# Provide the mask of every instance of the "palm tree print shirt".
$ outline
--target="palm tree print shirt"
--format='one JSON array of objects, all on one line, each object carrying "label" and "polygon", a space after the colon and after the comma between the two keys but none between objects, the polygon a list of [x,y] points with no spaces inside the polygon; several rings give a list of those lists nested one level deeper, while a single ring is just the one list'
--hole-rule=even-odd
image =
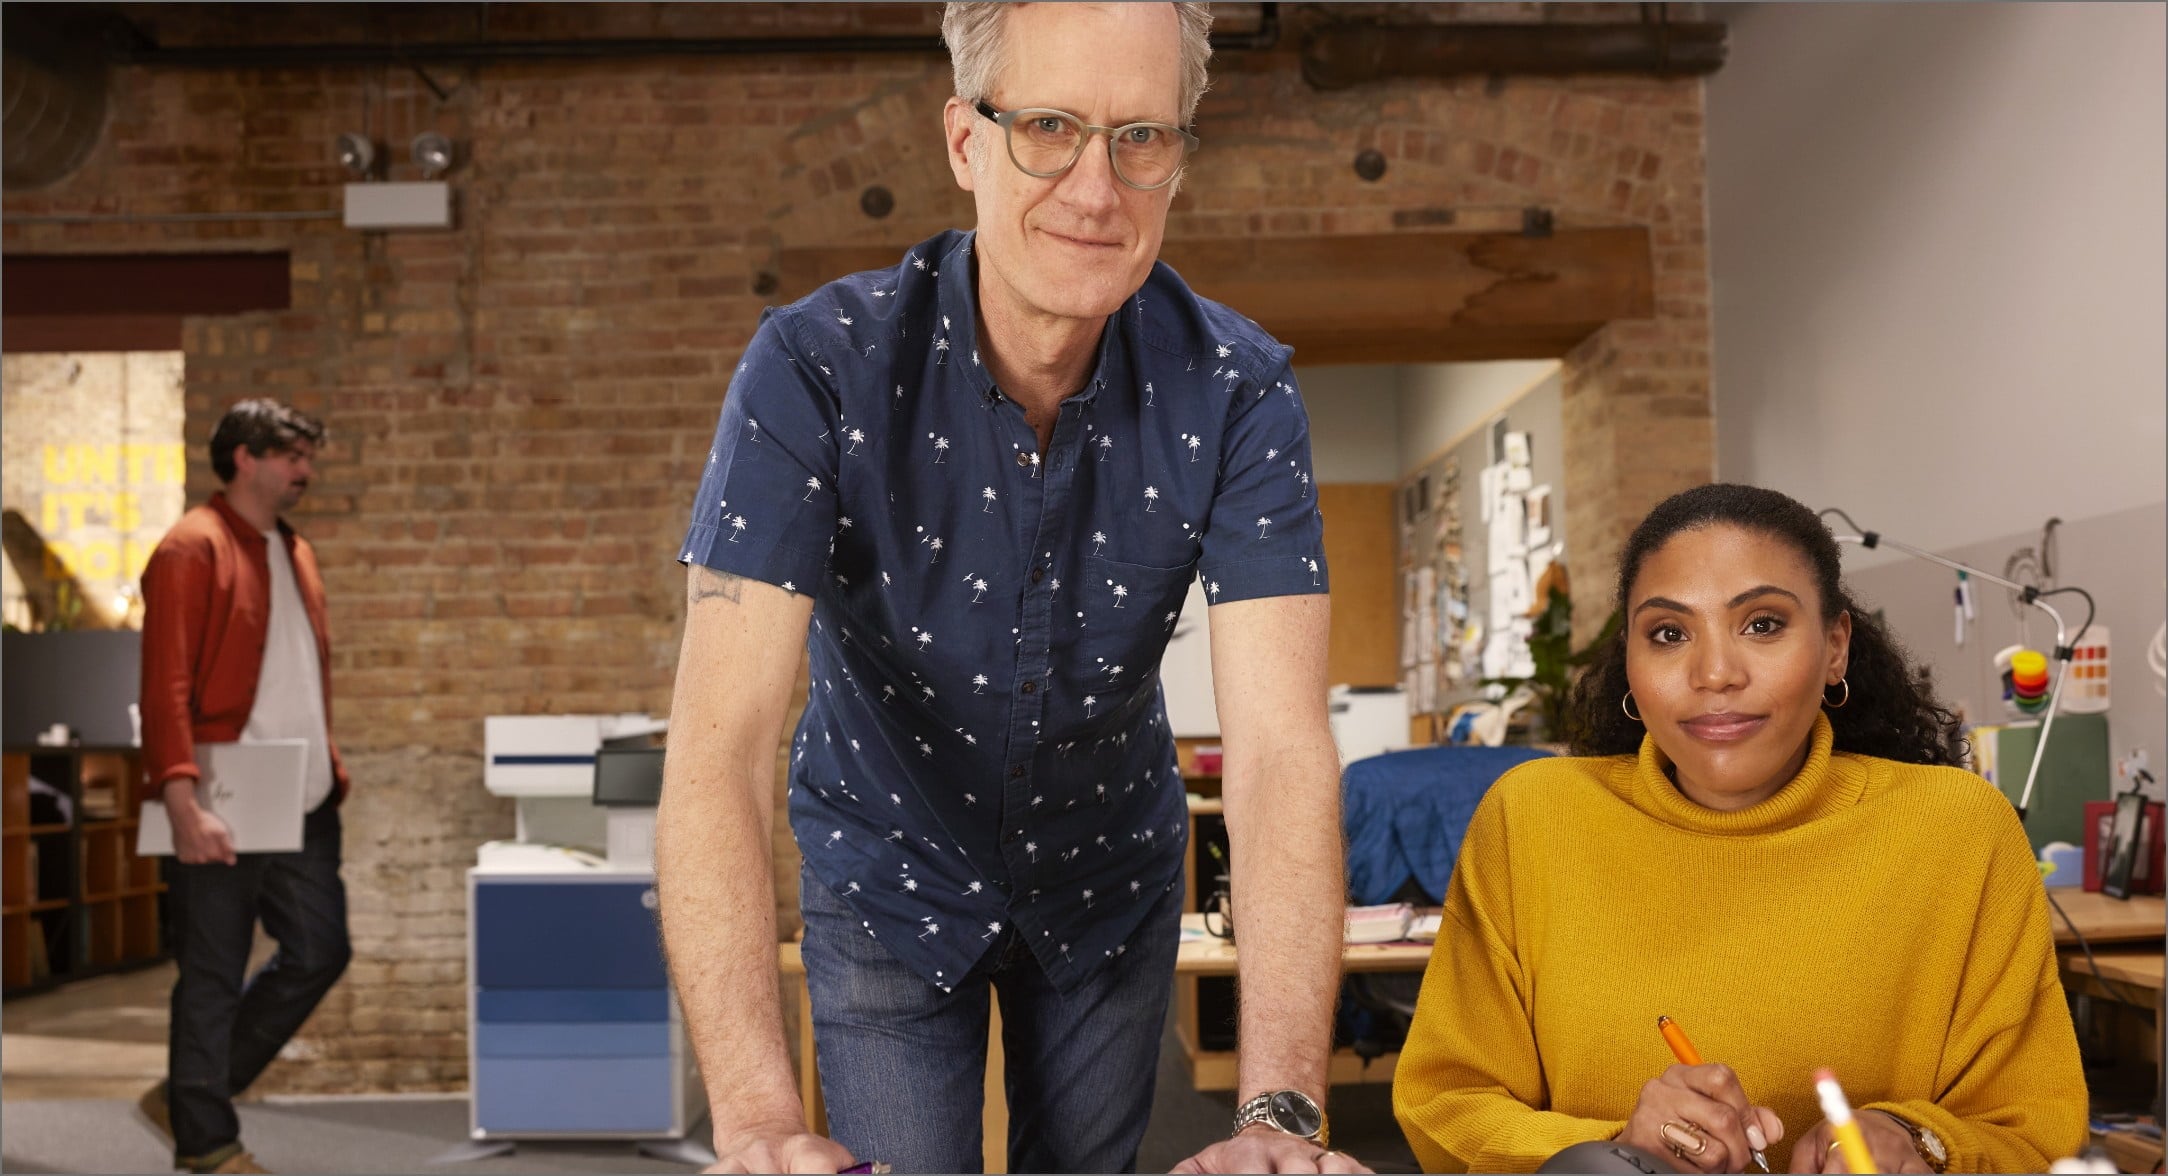
[{"label": "palm tree print shirt", "polygon": [[1068,989],[1125,948],[1154,897],[1180,883],[1187,816],[1157,670],[1192,579],[1201,575],[1211,603],[1327,590],[1305,411],[1284,348],[1249,320],[1193,293],[1164,263],[1106,326],[1092,378],[1063,404],[1045,454],[1019,405],[1002,394],[978,358],[972,233],[947,232],[911,249],[896,267],[843,278],[763,318],[728,391],[680,559],[813,596],[810,696],[790,750],[790,820],[810,871],[845,900],[892,956],[944,990],[966,975],[1006,930],[1022,935],[1055,985]]}]

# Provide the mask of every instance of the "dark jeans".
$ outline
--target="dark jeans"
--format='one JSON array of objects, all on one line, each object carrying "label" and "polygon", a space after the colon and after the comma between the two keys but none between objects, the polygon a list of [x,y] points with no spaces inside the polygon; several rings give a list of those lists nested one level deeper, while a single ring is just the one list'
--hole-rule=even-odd
[{"label": "dark jeans", "polygon": [[[236,865],[169,863],[167,875],[178,976],[171,1002],[168,1097],[177,1158],[201,1157],[238,1140],[239,1124],[232,1100],[260,1075],[340,976],[350,959],[345,894],[341,877],[341,822],[335,798],[306,816],[303,849],[292,853],[241,854]],[[278,949],[254,975],[244,978],[258,919]]]},{"label": "dark jeans", "polygon": [[1131,1172],[1149,1118],[1179,936],[1181,886],[1162,896],[1124,953],[1067,994],[1054,988],[1015,930],[1005,931],[979,966],[946,994],[893,959],[843,902],[809,871],[801,874],[802,948],[811,997],[818,1063],[831,1136],[862,1161],[885,1161],[898,1172],[982,1172],[982,1113],[991,996],[1000,999],[1009,1119],[1008,1172]]}]

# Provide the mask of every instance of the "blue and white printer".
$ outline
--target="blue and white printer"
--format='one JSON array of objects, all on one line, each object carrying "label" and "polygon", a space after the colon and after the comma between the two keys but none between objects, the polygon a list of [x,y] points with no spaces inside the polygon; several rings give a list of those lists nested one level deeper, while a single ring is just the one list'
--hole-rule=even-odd
[{"label": "blue and white printer", "polygon": [[[700,1148],[681,1142],[705,1111],[705,1097],[662,957],[652,868],[653,798],[659,791],[661,721],[640,715],[492,716],[485,720],[485,787],[518,802],[517,839],[486,843],[469,873],[469,995],[470,1135],[476,1142],[527,1139],[620,1139],[645,1141],[645,1149],[696,1162]],[[633,802],[597,806],[598,758],[607,771],[605,798]]]}]

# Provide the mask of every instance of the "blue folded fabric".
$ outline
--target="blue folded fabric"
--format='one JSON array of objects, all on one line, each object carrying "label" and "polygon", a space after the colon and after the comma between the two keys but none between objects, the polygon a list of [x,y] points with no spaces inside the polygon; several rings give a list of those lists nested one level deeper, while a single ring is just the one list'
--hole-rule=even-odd
[{"label": "blue folded fabric", "polygon": [[1347,844],[1350,901],[1359,906],[1389,902],[1411,877],[1434,904],[1442,901],[1470,818],[1490,785],[1514,766],[1549,753],[1526,747],[1434,747],[1387,753],[1355,761],[1344,768],[1344,826]]}]

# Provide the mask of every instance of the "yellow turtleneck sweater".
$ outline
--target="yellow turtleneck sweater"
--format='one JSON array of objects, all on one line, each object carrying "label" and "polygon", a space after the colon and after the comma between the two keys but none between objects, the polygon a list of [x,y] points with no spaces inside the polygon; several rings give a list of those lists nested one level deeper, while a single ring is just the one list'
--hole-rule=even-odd
[{"label": "yellow turtleneck sweater", "polygon": [[1614,1137],[1631,1114],[1642,1086],[1675,1062],[1655,1023],[1672,1015],[1708,1060],[1733,1066],[1752,1102],[1775,1110],[1787,1135],[1769,1149],[1773,1168],[1787,1170],[1792,1143],[1821,1119],[1811,1080],[1815,1067],[1832,1067],[1856,1109],[1878,1107],[1935,1130],[1950,1150],[1950,1171],[2038,1172],[2087,1141],[2087,1096],[2075,1035],[2064,1003],[2043,887],[2014,808],[1984,780],[1963,771],[1831,752],[1831,728],[1821,717],[1801,773],[1769,799],[1737,813],[1707,810],[1677,791],[1650,739],[1636,756],[1539,760],[1516,768],[1495,784],[1472,818],[1446,900],[1446,918],[1395,1077],[1393,1100],[1400,1123],[1426,1171],[1530,1171],[1566,1145]]}]

